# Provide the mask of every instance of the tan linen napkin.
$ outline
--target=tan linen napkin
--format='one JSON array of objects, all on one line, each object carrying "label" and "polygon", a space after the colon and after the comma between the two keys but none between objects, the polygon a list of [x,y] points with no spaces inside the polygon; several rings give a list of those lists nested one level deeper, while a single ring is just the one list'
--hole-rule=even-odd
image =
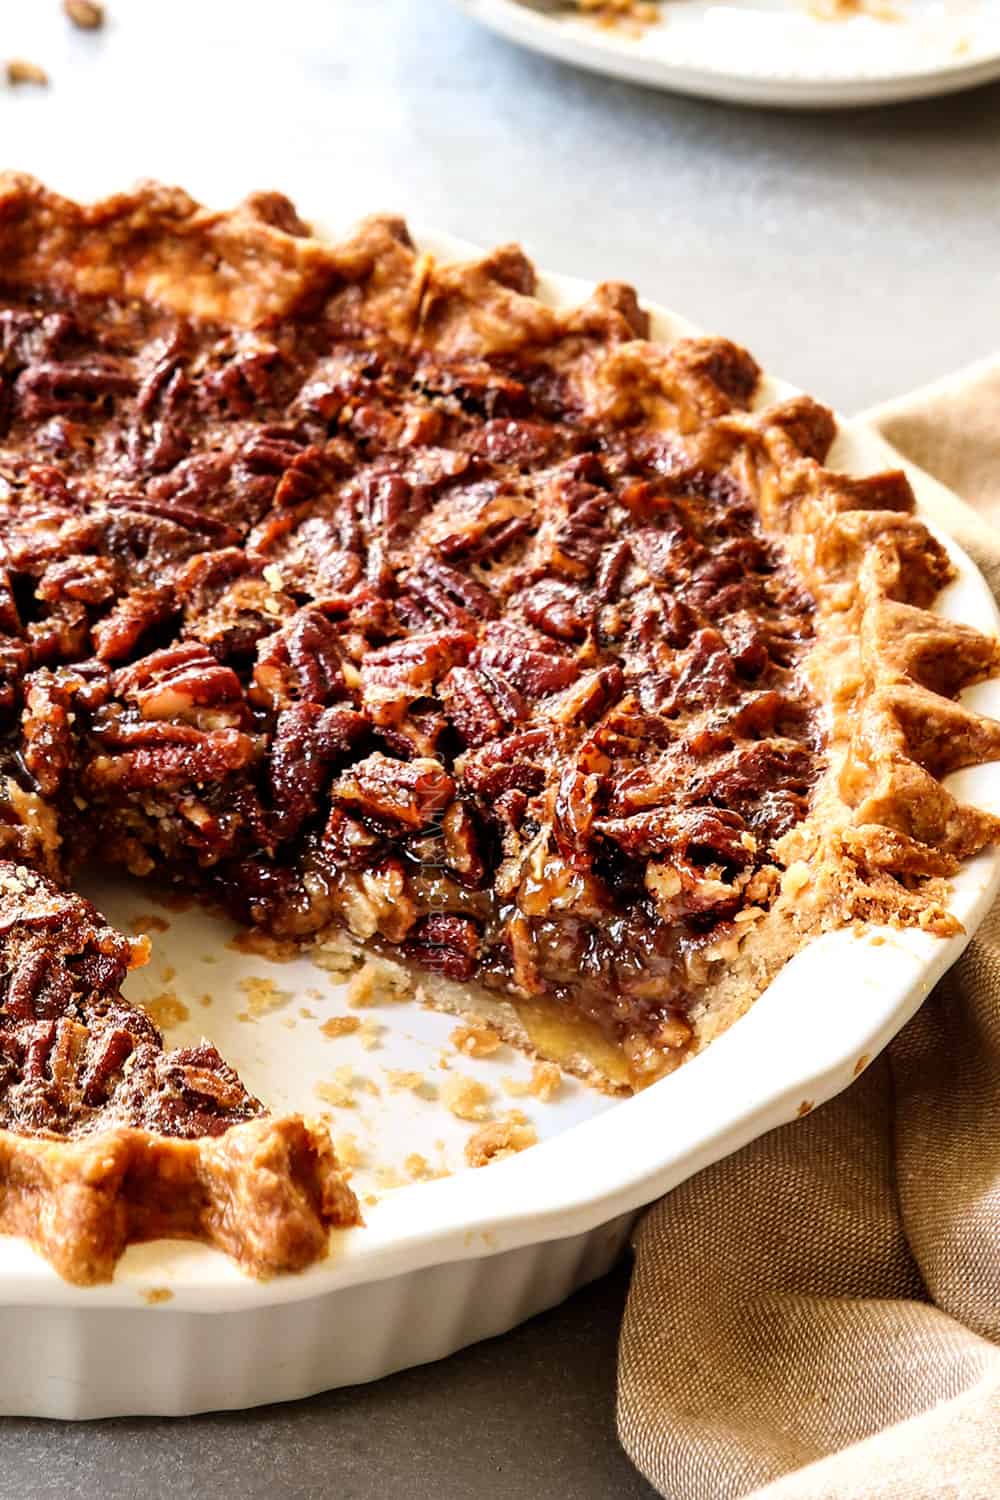
[{"label": "tan linen napkin", "polygon": [[[618,1423],[621,1440],[636,1465],[668,1500],[1000,1500],[1000,906],[996,907],[959,962],[900,1035],[854,1086],[805,1119],[774,1132],[687,1182],[647,1212],[635,1234],[636,1262],[620,1342]],[[965,496],[968,506],[943,496],[930,513],[967,549],[1000,595],[1000,535],[982,517],[1000,526],[1000,368],[986,364],[866,415],[908,457]]]}]

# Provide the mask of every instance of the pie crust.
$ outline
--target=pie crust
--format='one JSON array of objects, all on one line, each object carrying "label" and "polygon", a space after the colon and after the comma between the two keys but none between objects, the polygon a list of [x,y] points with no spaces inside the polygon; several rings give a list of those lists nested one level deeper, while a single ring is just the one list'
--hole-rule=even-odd
[{"label": "pie crust", "polygon": [[147,955],[68,889],[75,867],[97,853],[135,874],[177,878],[280,941],[403,961],[435,1006],[486,1015],[508,1038],[612,1089],[639,1088],[668,1072],[742,1015],[787,958],[818,932],[854,922],[954,931],[946,884],[960,861],[996,838],[998,820],[956,801],[940,782],[949,771],[1000,756],[1000,726],[962,707],[959,693],[1000,666],[997,642],[930,612],[952,569],[899,472],[854,479],[823,467],[837,429],[830,413],[804,396],[756,410],[759,370],[746,352],[719,338],[655,345],[632,289],[607,282],[582,307],[560,312],[537,298],[532,265],[511,245],[471,263],[441,266],[416,250],[400,220],[373,217],[336,245],[312,237],[285,198],[263,193],[222,214],[155,184],[82,208],[20,176],[0,177],[0,705],[4,717],[0,841],[3,1001],[0,1013],[0,1229],[25,1236],[72,1281],[106,1280],[127,1243],[169,1233],[218,1244],[255,1276],[299,1268],[324,1254],[330,1226],[358,1223],[358,1206],[321,1123],[269,1117],[211,1045],[168,1052],[151,1021],[120,998],[123,975]]}]

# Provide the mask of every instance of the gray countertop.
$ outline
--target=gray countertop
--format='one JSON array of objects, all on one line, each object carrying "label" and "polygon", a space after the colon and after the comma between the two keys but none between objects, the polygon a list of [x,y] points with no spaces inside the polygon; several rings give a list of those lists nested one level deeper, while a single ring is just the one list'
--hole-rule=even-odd
[{"label": "gray countertop", "polygon": [[[220,204],[253,187],[280,186],[332,223],[383,207],[483,244],[520,238],[541,266],[587,276],[624,278],[703,325],[746,343],[765,366],[849,412],[983,356],[1000,344],[1000,86],[930,103],[849,114],[762,113],[672,97],[578,73],[500,42],[439,0],[175,0],[107,0],[113,23],[100,35],[71,34],[53,0],[5,0],[0,53],[28,56],[50,68],[52,88],[0,93],[4,161],[81,195],[156,174]],[[100,1497],[274,1496],[523,1495],[627,1496],[651,1493],[616,1448],[613,1420],[615,1337],[627,1279],[621,1272],[523,1329],[438,1365],[286,1407],[173,1421],[122,1421],[72,1426],[3,1420],[4,1495]]]}]

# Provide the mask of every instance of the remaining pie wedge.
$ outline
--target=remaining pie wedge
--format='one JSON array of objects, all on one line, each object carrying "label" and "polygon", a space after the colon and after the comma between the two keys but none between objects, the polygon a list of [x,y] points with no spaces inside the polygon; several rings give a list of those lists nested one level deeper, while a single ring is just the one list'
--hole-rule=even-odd
[{"label": "remaining pie wedge", "polygon": [[632,291],[609,283],[571,313],[536,301],[531,265],[510,246],[472,264],[440,267],[416,251],[398,220],[371,219],[338,245],[312,238],[286,199],[263,194],[225,215],[155,185],[84,208],[11,176],[0,181],[0,700],[4,725],[0,838],[0,1228],[26,1235],[72,1279],[106,1278],[125,1243],[162,1234],[193,1235],[224,1247],[256,1275],[295,1268],[324,1253],[330,1225],[357,1223],[357,1207],[321,1125],[269,1117],[211,1045],[168,1052],[151,1021],[120,998],[122,977],[145,953],[67,889],[75,868],[89,857],[178,882],[281,941],[372,950],[412,968],[433,1004],[487,1015],[511,1038],[613,1088],[638,1088],[669,1071],[745,1011],[781,964],[814,933],[859,919],[953,930],[945,884],[960,860],[996,837],[997,820],[955,802],[939,781],[950,769],[1000,756],[1000,728],[961,707],[959,691],[998,669],[997,643],[927,612],[952,567],[920,520],[901,473],[852,480],[823,468],[834,420],[807,398],[755,411],[758,369],[747,353],[718,338],[654,345]]}]

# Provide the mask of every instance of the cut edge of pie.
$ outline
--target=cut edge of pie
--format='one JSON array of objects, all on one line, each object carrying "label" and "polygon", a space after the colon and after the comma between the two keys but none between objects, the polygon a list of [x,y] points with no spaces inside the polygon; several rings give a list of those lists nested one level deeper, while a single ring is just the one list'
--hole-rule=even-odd
[{"label": "cut edge of pie", "polygon": [[[634,1087],[662,1076],[741,1016],[789,956],[818,932],[856,922],[910,926],[947,936],[959,927],[947,908],[947,882],[962,860],[996,839],[1000,821],[951,797],[940,782],[952,770],[1000,757],[1000,726],[958,703],[963,688],[1000,670],[998,642],[929,609],[952,570],[944,551],[916,515],[909,483],[899,471],[855,480],[823,467],[836,430],[831,414],[804,396],[750,412],[759,371],[745,351],[713,337],[656,345],[631,288],[605,283],[578,309],[558,311],[535,297],[535,272],[517,247],[504,247],[468,264],[440,265],[415,250],[400,220],[373,217],[339,244],[312,238],[285,198],[260,193],[232,212],[210,213],[179,191],[148,184],[89,207],[72,204],[22,176],[0,177],[0,278],[8,289],[162,309],[180,318],[265,332],[286,320],[326,319],[355,348],[386,346],[481,386],[519,372],[542,409],[550,386],[587,431],[655,438],[662,482],[706,495],[737,494],[754,506],[761,530],[812,594],[816,620],[811,645],[794,658],[797,678],[823,719],[822,772],[810,788],[808,811],[772,842],[758,894],[683,957],[698,986],[684,1023],[630,1054],[541,994],[506,995],[420,967],[422,990],[432,1005],[486,1014],[513,1041],[612,1089]],[[358,1223],[358,1207],[321,1125],[257,1115],[239,1119],[221,1134],[182,1139],[124,1125],[72,1139],[0,1129],[0,1229],[27,1237],[72,1281],[107,1280],[125,1244],[166,1234],[200,1238],[227,1251],[255,1276],[299,1268],[324,1254],[330,1225]],[[17,857],[3,865],[5,880],[41,882],[57,900],[58,840],[44,794],[9,787],[5,809]],[[699,883],[725,885],[724,877],[655,856],[666,834],[647,825],[646,840],[645,892],[665,924],[671,920],[682,866],[686,902]],[[565,850],[576,837],[555,800],[546,837]],[[310,477],[292,462],[281,473],[289,508]],[[600,723],[604,688],[597,667],[585,684]],[[326,931],[300,934],[302,945],[323,949]],[[604,807],[602,839],[622,834]],[[403,581],[421,566],[415,552],[402,562]],[[377,934],[362,920],[352,928],[359,943]],[[571,553],[562,575],[578,593]],[[45,1067],[64,1041],[52,1032]]]}]

